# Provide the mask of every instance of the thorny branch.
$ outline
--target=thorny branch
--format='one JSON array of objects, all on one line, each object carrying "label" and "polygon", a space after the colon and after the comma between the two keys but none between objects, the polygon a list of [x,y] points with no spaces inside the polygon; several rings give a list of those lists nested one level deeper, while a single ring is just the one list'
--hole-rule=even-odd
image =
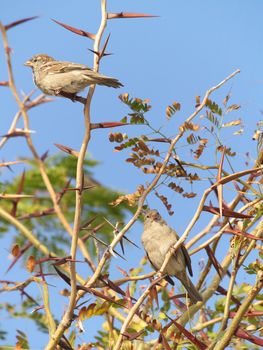
[{"label": "thorny branch", "polygon": [[[82,203],[82,193],[83,187],[84,169],[83,167],[87,149],[90,138],[90,130],[91,132],[90,123],[90,108],[92,99],[95,89],[95,85],[91,85],[89,90],[84,108],[84,112],[85,132],[78,158],[76,173],[76,187],[79,189],[76,191],[75,208],[75,214],[73,232],[71,247],[71,253],[72,261],[70,265],[70,275],[71,289],[68,308],[55,332],[52,336],[45,350],[50,350],[55,348],[62,336],[64,332],[69,326],[71,323],[74,310],[77,301],[76,264],[74,261],[76,258],[77,246],[80,228],[80,224]],[[101,13],[102,17],[100,26],[95,38],[94,47],[94,51],[98,52],[99,50],[101,39],[107,23],[107,17],[106,0],[101,0]],[[94,70],[98,72],[99,64],[99,58],[94,54]]]},{"label": "thorny branch", "polygon": [[237,329],[239,326],[241,320],[251,305],[251,304],[262,288],[263,286],[263,271],[259,270],[256,277],[256,282],[238,310],[230,325],[228,327],[224,334],[224,337],[216,343],[212,343],[214,344],[208,349],[210,350],[214,349],[215,350],[225,350],[228,345],[232,337],[235,333]]},{"label": "thorny branch", "polygon": [[[142,195],[140,199],[138,207],[136,212],[134,216],[130,221],[116,237],[111,244],[111,248],[114,248],[119,241],[122,237],[132,225],[137,218],[140,213],[145,200],[147,196],[158,182],[169,160],[175,146],[184,133],[184,129],[182,127],[178,134],[172,141],[169,148],[161,168],[159,172],[155,177],[151,183],[146,189]],[[206,191],[201,200],[197,211],[184,233],[173,248],[168,252],[165,259],[160,271],[161,275],[164,269],[172,255],[184,241],[187,237],[190,231],[195,223],[198,219],[201,213],[205,200],[207,196],[213,189],[209,189],[209,191]],[[233,77],[240,72],[240,70],[236,70],[221,82],[207,91],[204,97],[202,102],[196,110],[186,120],[189,124],[200,112],[204,108],[209,97],[211,93],[218,89],[229,80]],[[120,349],[123,337],[122,335],[126,330],[128,326],[130,321],[135,313],[138,309],[145,298],[141,298],[141,303],[137,302],[136,307],[132,308],[127,318],[129,322],[125,323],[122,328],[116,344],[114,350]],[[103,258],[102,258],[99,266],[101,265]],[[202,304],[200,301],[198,304]]]},{"label": "thorny branch", "polygon": [[[114,239],[111,244],[109,249],[113,249],[120,241],[124,235],[132,226],[138,218],[147,196],[156,185],[158,182],[168,162],[173,151],[174,147],[179,140],[184,134],[184,130],[182,128],[177,136],[173,139],[170,145],[165,158],[161,167],[158,173],[143,193],[139,201],[137,209],[134,215],[131,219],[125,226],[118,234]],[[195,112],[186,119],[186,122],[191,122],[199,113],[203,109],[210,94],[221,87],[224,84],[240,72],[240,70],[237,70],[234,72],[217,85],[213,87],[207,91],[203,100],[199,107],[195,111]],[[87,283],[87,286],[91,287],[98,277],[102,270],[104,265],[108,258],[109,250],[104,253],[104,254],[94,274],[91,278]],[[186,230],[183,238],[180,239],[176,248],[182,243],[187,236],[200,214],[200,212],[198,212],[193,219]]]},{"label": "thorny branch", "polygon": [[[79,239],[80,222],[82,207],[82,199],[84,171],[83,167],[87,149],[90,139],[92,128],[90,110],[92,98],[95,90],[95,84],[90,88],[86,99],[78,97],[78,101],[84,104],[84,117],[85,131],[78,157],[76,176],[75,209],[74,225],[72,230],[61,210],[54,190],[47,174],[44,163],[39,156],[33,144],[30,133],[26,133],[26,139],[29,147],[39,167],[41,175],[52,200],[57,215],[62,225],[72,237],[70,253],[72,258],[69,263],[70,273],[70,295],[68,307],[62,319],[57,327],[52,316],[48,303],[49,299],[47,285],[43,285],[45,292],[45,307],[49,322],[50,340],[45,350],[55,349],[66,331],[73,321],[73,313],[78,302],[83,295],[93,288],[99,288],[105,286],[104,281],[100,278],[104,268],[113,253],[114,249],[138,218],[148,195],[158,183],[170,159],[175,146],[184,134],[184,127],[180,128],[178,133],[174,139],[170,141],[170,145],[160,169],[152,181],[145,189],[139,201],[137,209],[133,217],[115,237],[100,259],[97,268],[92,261],[83,241]],[[130,323],[137,314],[139,309],[149,295],[152,288],[164,277],[162,273],[171,256],[186,239],[201,215],[205,201],[210,193],[216,188],[233,180],[239,181],[239,176],[250,174],[251,178],[255,170],[262,170],[262,153],[255,168],[230,175],[226,175],[205,191],[193,217],[180,239],[168,253],[156,279],[146,288],[139,298],[131,307],[126,318],[115,309],[108,312],[107,317],[111,335],[113,338],[114,328],[110,316],[118,318],[123,323],[113,350],[120,349]],[[257,282],[242,305],[238,310],[223,339],[217,338],[209,349],[223,350],[229,343],[243,317],[262,286],[262,274],[258,273]],[[19,109],[8,132],[14,131],[21,114],[24,120],[25,132],[30,131],[26,104],[30,97],[28,95],[21,101],[16,88],[12,71],[10,52],[8,45],[5,28],[0,23],[0,28],[3,37],[9,76],[8,84],[17,102]],[[222,268],[221,274],[216,276],[203,294],[203,302],[190,306],[188,310],[181,315],[177,321],[181,325],[185,325],[194,314],[202,308],[204,303],[212,296],[219,286],[220,282],[227,272],[232,261],[230,250],[221,264]],[[224,330],[230,318],[230,303],[237,272],[239,268],[256,245],[256,241],[252,240],[243,256],[239,257],[230,280],[223,317],[205,323],[205,327],[216,322],[221,322],[220,330]],[[38,249],[46,255],[50,254],[46,246],[39,241],[26,227],[4,210],[0,208],[0,216],[12,224]],[[100,27],[95,37],[94,50],[94,70],[98,71],[100,58],[99,52],[101,39],[107,24],[107,19],[112,18],[112,14],[107,13],[106,0],[101,0],[101,11],[102,17]],[[78,245],[93,271],[93,276],[85,282],[76,274],[76,256]],[[241,71],[237,70],[221,82],[207,91],[202,101],[193,113],[184,122],[189,124],[201,111],[205,106],[210,95]],[[230,226],[234,220],[225,219],[219,231],[211,238],[191,252],[191,255],[213,243],[214,250],[225,229]],[[129,281],[136,281],[146,279],[155,275],[155,271],[151,273],[139,276],[128,276],[114,281],[115,286],[119,286]],[[190,247],[202,238],[216,225],[218,217],[214,215],[207,227],[194,238],[187,246]],[[256,195],[258,194],[249,183],[240,182],[244,187],[228,207],[232,209],[240,202],[242,192],[250,190]],[[39,282],[35,276],[26,281],[11,287],[4,286],[3,290],[9,291],[18,290],[25,287],[32,282]],[[211,267],[209,260],[199,280],[200,289]],[[260,198],[245,205],[237,211],[241,213],[262,200]],[[262,221],[254,230],[255,236],[259,237],[262,233]],[[87,290],[78,290],[77,281],[83,285]],[[3,138],[0,144],[0,148],[5,144],[7,138]],[[174,331],[175,325],[171,325],[167,333]],[[111,289],[106,292],[110,295],[115,295]],[[249,223],[247,227],[251,227],[257,221]],[[121,18],[118,13],[116,18]]]},{"label": "thorny branch", "polygon": [[[33,143],[30,133],[26,133],[26,138],[27,144],[32,154],[38,165],[39,170],[44,183],[48,191],[54,207],[56,213],[62,225],[67,232],[73,237],[73,231],[61,209],[57,201],[56,193],[48,176],[47,173],[44,162],[38,154],[36,149]],[[15,125],[21,113],[23,117],[24,121],[24,127],[25,131],[30,131],[29,123],[29,119],[25,102],[27,101],[27,97],[24,102],[20,98],[16,87],[12,69],[10,48],[9,47],[6,32],[5,26],[0,22],[0,30],[2,34],[8,70],[9,80],[9,86],[12,92],[19,107],[19,111],[13,122],[11,127]],[[78,243],[80,248],[83,254],[88,261],[92,261],[91,260],[90,256],[84,244],[79,238]]]},{"label": "thorny branch", "polygon": [[[213,295],[216,291],[222,279],[225,275],[232,261],[231,251],[229,250],[226,254],[221,264],[223,274],[220,277],[217,273],[213,279],[211,283],[207,286],[205,290],[202,294],[203,299],[203,303],[198,303],[189,307],[189,309],[181,315],[177,321],[180,325],[184,326],[201,308],[203,304],[205,304]],[[263,221],[261,220],[257,227],[253,230],[253,235],[260,238],[263,234]],[[248,248],[246,251],[251,251],[255,247],[256,241],[252,240]],[[171,326],[167,334],[169,338],[170,333],[174,332],[174,326]],[[246,257],[244,256],[240,259],[239,264],[244,263]]]}]

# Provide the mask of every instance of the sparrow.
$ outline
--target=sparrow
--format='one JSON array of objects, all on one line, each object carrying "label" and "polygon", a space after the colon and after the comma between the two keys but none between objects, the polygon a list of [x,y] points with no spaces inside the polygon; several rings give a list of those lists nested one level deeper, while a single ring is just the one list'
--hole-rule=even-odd
[{"label": "sparrow", "polygon": [[[179,238],[176,232],[166,223],[157,210],[146,210],[144,213],[144,228],[141,239],[149,261],[156,271],[160,270],[166,255],[170,248],[177,242]],[[184,286],[192,302],[195,303],[202,301],[202,297],[193,284],[187,274],[186,267],[191,277],[193,275],[190,257],[183,243],[170,259],[164,270],[167,275],[165,279],[171,284],[174,285],[173,279],[169,276],[175,276]]]},{"label": "sparrow", "polygon": [[32,68],[33,72],[33,77],[35,85],[47,95],[58,95],[69,94],[74,95],[83,90],[89,85],[96,84],[116,88],[123,86],[117,79],[105,76],[95,71],[84,65],[65,61],[58,61],[51,57],[45,54],[39,54],[26,61],[24,65]]}]

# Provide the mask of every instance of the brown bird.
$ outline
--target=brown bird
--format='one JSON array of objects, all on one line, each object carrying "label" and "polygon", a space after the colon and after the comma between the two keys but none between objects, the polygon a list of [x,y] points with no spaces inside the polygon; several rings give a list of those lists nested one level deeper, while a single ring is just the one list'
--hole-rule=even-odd
[{"label": "brown bird", "polygon": [[53,58],[44,54],[39,54],[34,56],[24,64],[31,67],[33,71],[33,76],[36,86],[46,94],[49,95],[70,94],[74,95],[83,90],[89,85],[96,84],[116,88],[123,86],[117,79],[105,76],[95,71],[84,65],[65,61],[57,61]]},{"label": "brown bird", "polygon": [[[175,231],[165,222],[157,210],[146,210],[144,218],[144,230],[141,239],[149,260],[153,267],[156,271],[160,270],[166,255],[170,248],[177,242],[179,238]],[[190,257],[184,245],[181,245],[175,253],[170,259],[164,270],[167,275],[166,280],[174,286],[174,283],[170,276],[174,276],[180,280],[180,281],[186,289],[192,302],[195,303],[202,301],[202,297],[189,278],[186,272],[186,266],[190,275],[193,276]]]}]

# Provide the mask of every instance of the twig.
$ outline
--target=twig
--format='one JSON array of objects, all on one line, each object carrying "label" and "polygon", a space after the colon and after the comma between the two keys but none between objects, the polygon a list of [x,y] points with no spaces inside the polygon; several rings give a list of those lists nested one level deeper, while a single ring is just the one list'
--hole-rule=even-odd
[{"label": "twig", "polygon": [[[133,217],[128,223],[120,232],[115,238],[111,244],[112,249],[120,241],[122,237],[133,224],[137,219],[140,213],[145,200],[147,196],[158,182],[170,158],[173,151],[175,145],[180,139],[184,133],[184,128],[180,128],[178,135],[171,141],[169,148],[162,165],[158,173],[153,180],[148,186],[145,190],[141,197],[139,201],[137,210]],[[212,190],[212,186],[204,194],[201,200],[197,211],[194,217],[188,226],[185,232],[182,237],[178,240],[177,244],[168,252],[166,256],[163,264],[160,270],[160,273],[163,273],[164,269],[173,253],[185,239],[189,233],[192,227],[199,217],[201,213],[205,200],[208,195]],[[240,72],[240,70],[236,70],[221,82],[207,91],[204,97],[202,102],[196,110],[186,119],[185,123],[190,123],[199,113],[205,106],[208,98],[212,92],[218,89],[230,79]],[[98,277],[103,267],[107,257],[106,252],[102,258],[100,263],[96,271],[92,277],[87,284],[87,285],[91,286]],[[120,349],[122,338],[118,337],[118,348],[116,344],[114,350]],[[126,330],[122,328],[122,333]]]},{"label": "twig", "polygon": [[[161,168],[152,181],[145,190],[142,195],[139,201],[137,209],[134,215],[130,220],[113,240],[111,244],[111,248],[114,248],[119,242],[122,238],[125,233],[129,230],[136,221],[140,214],[142,208],[147,196],[156,185],[161,177],[173,151],[175,145],[180,139],[184,135],[184,130],[182,127],[177,136],[172,140]],[[202,102],[196,110],[186,119],[186,123],[191,122],[199,113],[205,106],[208,98],[212,92],[218,89],[229,80],[231,79],[241,71],[237,70],[231,74],[227,77],[221,82],[207,91],[204,98]],[[108,252],[106,251],[103,256],[94,274],[91,278],[87,283],[88,288],[93,285],[99,276],[101,272],[104,265],[108,258]],[[180,245],[185,238],[188,234],[188,231],[186,231],[186,235],[180,241]],[[194,220],[198,218],[194,218]]]},{"label": "twig", "polygon": [[210,347],[209,346],[209,350],[222,350],[226,349],[232,338],[238,328],[241,321],[243,317],[251,305],[251,304],[254,299],[258,294],[262,288],[263,286],[263,271],[261,270],[262,271],[258,271],[255,285],[253,287],[248,294],[248,295],[242,303],[237,312],[231,323],[226,330],[223,337],[215,344]]},{"label": "twig", "polygon": [[52,313],[50,309],[49,298],[49,294],[47,282],[43,281],[40,283],[42,284],[43,292],[43,297],[44,305],[46,316],[48,328],[50,337],[53,335],[56,329],[56,324],[53,318]]},{"label": "twig", "polygon": [[[10,214],[0,207],[0,217],[7,221],[19,230],[34,246],[37,250],[41,251],[44,255],[49,256],[56,257],[56,254],[48,249],[44,244],[39,241],[36,237],[27,227],[14,217]],[[77,275],[77,280],[78,278],[79,283],[84,283],[84,279]],[[68,271],[67,267],[62,267],[64,271],[68,272]],[[23,283],[22,281],[21,284]]]},{"label": "twig", "polygon": [[[73,260],[70,265],[70,277],[71,289],[68,307],[56,331],[49,341],[45,349],[48,350],[52,350],[56,347],[64,332],[71,324],[74,310],[77,300],[76,269],[76,265],[74,261],[76,259],[77,245],[79,238],[81,212],[82,196],[84,172],[84,168],[83,167],[87,149],[90,138],[90,110],[91,102],[95,89],[95,85],[91,85],[87,97],[84,109],[85,132],[78,158],[76,173],[76,187],[80,190],[76,191],[74,225],[71,246],[71,251],[70,253]],[[101,0],[101,13],[102,17],[100,27],[96,35],[94,46],[94,51],[99,51],[100,42],[107,23],[107,19],[106,0]],[[95,54],[94,56],[94,70],[98,72],[99,64],[99,60]]]},{"label": "twig", "polygon": [[[67,232],[73,237],[73,231],[62,211],[57,201],[56,193],[47,174],[44,163],[41,158],[38,154],[36,150],[32,141],[30,133],[27,133],[26,138],[28,146],[30,150],[38,165],[41,176],[46,187],[48,191],[54,207],[56,213],[62,225]],[[8,70],[9,80],[9,87],[12,92],[19,107],[21,113],[23,117],[24,121],[25,131],[30,130],[29,124],[29,120],[26,107],[23,101],[21,101],[17,91],[14,79],[12,67],[11,62],[10,51],[5,28],[0,21],[0,30],[2,34],[5,52]],[[84,243],[79,238],[78,243],[80,249],[84,256],[88,261],[92,262],[92,261]]]},{"label": "twig", "polygon": [[[19,120],[22,113],[20,109],[15,115],[7,133],[5,134],[10,134],[15,131],[16,127],[17,124]],[[25,105],[27,101],[28,102],[35,91],[36,90],[32,90],[29,94],[25,96],[22,102],[24,106]],[[8,137],[3,137],[1,141],[0,142],[0,149],[2,148],[7,141],[8,139]],[[40,97],[42,96],[41,94]]]},{"label": "twig", "polygon": [[[199,302],[196,304],[190,306],[177,320],[178,323],[183,326],[201,309],[206,302],[208,300],[213,296],[219,285],[223,276],[224,276],[232,260],[230,254],[227,254],[221,265],[224,271],[220,277],[217,273],[210,284],[202,294],[203,302]],[[168,338],[172,332],[173,334],[174,332],[178,333],[178,330],[173,326],[171,326],[167,332],[166,334]]]},{"label": "twig", "polygon": [[15,227],[21,232],[22,232],[25,237],[32,243],[37,250],[39,250],[46,255],[52,254],[45,245],[41,243],[31,231],[19,221],[10,214],[0,207],[0,217],[1,217],[10,223]]},{"label": "twig", "polygon": [[[13,133],[11,132],[15,131],[16,127],[17,124],[21,115],[21,111],[18,111],[15,115],[11,124],[7,133],[8,134]],[[3,147],[6,142],[7,142],[8,138],[7,136],[6,136],[2,138],[0,142],[0,150]]]},{"label": "twig", "polygon": [[[216,224],[218,219],[218,215],[214,215],[205,229],[204,229],[198,234],[189,242],[186,245],[187,250],[194,244],[208,233],[212,231],[212,229]],[[222,235],[221,229],[219,234],[219,232],[210,239],[198,247],[189,252],[189,256],[194,254],[201,249],[205,248],[208,245],[214,241],[216,243]],[[212,264],[209,259],[201,275],[197,284],[197,289],[200,289],[204,281],[210,270]],[[237,195],[228,206],[232,210],[234,210],[241,198],[240,192]],[[253,206],[262,200],[260,197],[239,209],[239,212],[242,212],[252,206]],[[263,160],[263,148],[256,161],[255,163],[255,167],[261,164]],[[247,256],[254,247],[256,247],[256,242],[252,241],[249,246],[249,249],[246,250],[245,255]],[[243,189],[240,191],[246,193],[249,187],[249,186],[239,179],[243,185]],[[228,227],[228,220],[225,219],[223,224],[224,229]],[[252,178],[253,174],[252,173],[246,182],[250,182]],[[230,221],[233,222],[233,219]],[[251,222],[251,226],[253,225]],[[242,260],[243,256],[241,259]]]},{"label": "twig", "polygon": [[234,286],[238,271],[238,268],[235,266],[231,274],[231,276],[228,287],[225,302],[223,318],[219,329],[218,333],[222,332],[226,329],[230,311],[231,301],[233,290]]},{"label": "twig", "polygon": [[[223,273],[220,277],[217,273],[213,279],[209,286],[207,286],[205,291],[202,293],[203,303],[198,303],[189,307],[189,309],[181,315],[177,322],[184,326],[188,321],[191,318],[199,311],[203,304],[204,303],[211,298],[217,289],[220,283],[232,261],[231,251],[228,251],[223,261],[221,265],[223,269]],[[255,228],[253,234],[258,237],[262,237],[263,233],[263,220],[259,224],[257,228]],[[172,326],[167,334],[168,337],[170,333],[171,333],[175,331],[177,332],[177,330]],[[250,251],[252,250],[255,243],[255,241],[254,241],[249,244]],[[241,264],[241,260],[240,258],[239,264]]]},{"label": "twig", "polygon": [[[235,217],[228,222],[212,237],[205,242],[200,245],[196,248],[192,250],[189,254],[192,255],[203,249],[214,241],[218,239],[230,225],[232,223],[235,221]],[[241,208],[236,212],[241,213],[248,209],[249,207],[254,206],[254,205],[263,200],[260,198],[248,203]],[[186,245],[188,249],[194,242],[195,244],[196,240],[196,239],[194,239]],[[199,240],[203,235],[198,235]],[[215,216],[216,219],[218,219],[218,216]]]},{"label": "twig", "polygon": [[124,322],[120,331],[120,333],[113,349],[114,350],[118,350],[122,347],[121,346],[123,339],[123,335],[128,327],[134,316],[146,298],[149,294],[152,288],[164,278],[164,276],[161,276],[154,280],[145,290],[142,295],[138,298],[137,302],[133,305],[128,314]]},{"label": "twig", "polygon": [[[240,176],[244,176],[258,170],[263,170],[263,166],[258,168],[250,169],[235,173],[222,178],[214,184],[211,187],[204,191],[203,195],[200,201],[197,209],[192,219],[184,232],[180,238],[172,248],[171,246],[171,248],[166,255],[165,259],[162,266],[160,270],[160,273],[164,273],[163,272],[171,257],[185,240],[188,236],[193,227],[199,218],[202,212],[205,201],[208,196],[218,185],[222,185],[227,183]],[[213,236],[212,241],[213,241],[218,237]]]},{"label": "twig", "polygon": [[10,292],[22,290],[26,287],[33,282],[41,282],[40,278],[35,277],[31,277],[26,280],[22,282],[16,282],[15,285],[11,286],[10,287],[6,285],[1,288],[0,287],[0,292]]},{"label": "twig", "polygon": [[[211,231],[213,227],[216,223],[218,219],[218,215],[214,215],[207,227],[194,237],[186,246],[187,250],[188,249],[199,240],[204,237],[207,233]],[[247,192],[248,189],[251,189],[251,186],[249,184],[252,178],[253,174],[251,174],[246,182],[240,181],[240,179],[236,179],[239,180],[243,185],[243,187],[240,192],[243,193]],[[228,205],[231,210],[234,210],[241,198],[241,194],[239,192],[238,194],[234,200]],[[262,151],[259,155],[257,160],[255,163],[255,168],[261,164],[262,164],[263,158],[263,148]],[[192,251],[192,255],[193,254],[197,251]],[[212,242],[210,240],[209,244],[207,240],[208,245]],[[261,200],[260,198],[259,201]]]},{"label": "twig", "polygon": [[205,328],[210,327],[210,326],[215,324],[216,323],[220,322],[223,318],[224,317],[216,317],[218,318],[214,318],[206,322],[203,322],[196,325],[193,329],[193,331],[199,331]]},{"label": "twig", "polygon": [[131,276],[125,277],[121,279],[115,280],[112,282],[116,285],[119,286],[127,282],[132,281],[136,281],[148,279],[152,277],[157,273],[153,271],[153,272],[147,274],[136,276]]},{"label": "twig", "polygon": [[[252,240],[244,253],[240,258],[238,263],[240,267],[244,262],[245,260],[256,245],[256,241],[254,240]],[[257,237],[263,237],[263,220],[261,216],[261,220],[259,224],[253,231],[253,235]]]}]

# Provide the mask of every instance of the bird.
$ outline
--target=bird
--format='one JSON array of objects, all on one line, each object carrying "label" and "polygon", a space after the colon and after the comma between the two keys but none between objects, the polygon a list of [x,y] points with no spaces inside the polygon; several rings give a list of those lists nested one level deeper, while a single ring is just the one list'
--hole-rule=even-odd
[{"label": "bird", "polygon": [[117,79],[103,75],[82,64],[64,61],[58,61],[46,54],[37,54],[25,62],[24,65],[32,68],[33,72],[33,77],[35,85],[45,94],[53,96],[66,94],[75,95],[90,85],[95,84],[116,88],[123,86]]},{"label": "bird", "polygon": [[[157,210],[149,210],[144,211],[144,227],[141,239],[149,261],[156,271],[160,270],[165,259],[166,255],[169,250],[179,239],[179,237],[173,228],[171,228],[161,216]],[[183,243],[171,257],[164,270],[166,275],[165,279],[171,284],[174,285],[173,279],[169,276],[175,276],[184,286],[192,302],[195,303],[202,301],[202,297],[193,284],[187,274],[186,267],[191,277],[193,275],[190,257]]]}]

